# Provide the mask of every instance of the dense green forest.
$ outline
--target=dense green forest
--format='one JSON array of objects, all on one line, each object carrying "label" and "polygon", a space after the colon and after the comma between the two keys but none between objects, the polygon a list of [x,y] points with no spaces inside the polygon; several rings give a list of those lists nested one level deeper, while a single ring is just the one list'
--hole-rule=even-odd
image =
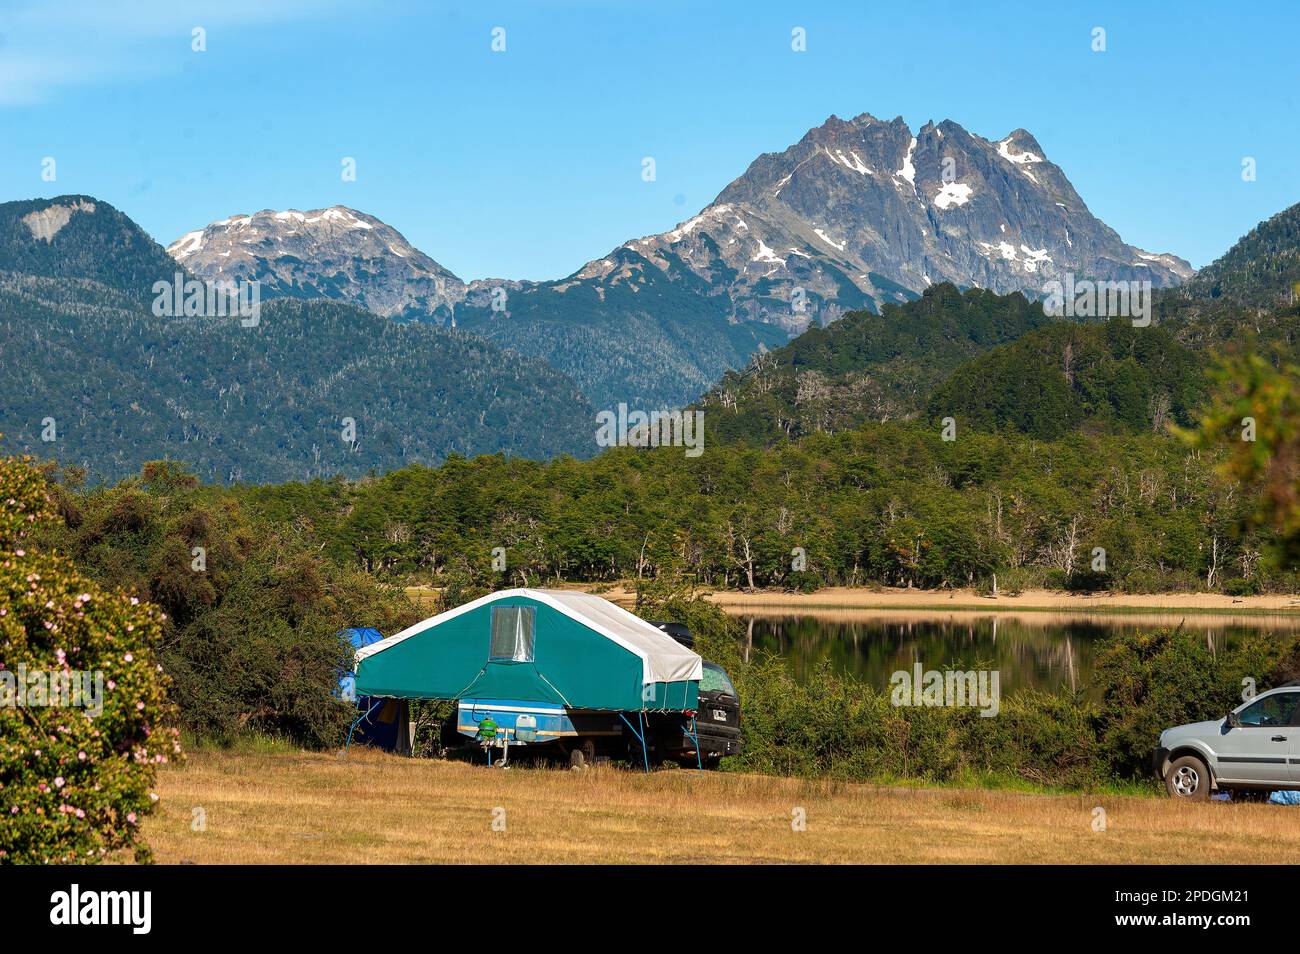
[{"label": "dense green forest", "polygon": [[929,396],[962,362],[1053,322],[1039,306],[1018,293],[1002,296],[978,288],[961,292],[948,282],[929,287],[920,299],[901,305],[885,304],[881,314],[853,312],[825,327],[813,326],[783,347],[757,355],[745,370],[728,372],[698,403],[707,413],[713,440],[740,441],[761,445],[818,432],[835,432],[863,424],[904,418],[923,409]]},{"label": "dense green forest", "polygon": [[[961,432],[952,443],[927,425],[890,423],[761,450],[739,445],[709,447],[701,458],[687,458],[677,449],[614,449],[586,462],[563,458],[544,463],[496,456],[450,460],[440,468],[410,467],[358,483],[335,480],[211,491],[236,499],[249,512],[276,523],[301,521],[318,534],[331,558],[392,578],[434,582],[461,574],[502,585],[567,580],[597,581],[685,572],[704,586],[809,588],[824,585],[989,586],[997,573],[1003,589],[1034,584],[1104,586],[1137,591],[1295,588],[1291,575],[1273,576],[1259,561],[1266,540],[1242,529],[1251,501],[1216,476],[1217,451],[1190,449],[1171,437],[1073,434],[1052,442],[1012,433]],[[1106,569],[1099,578],[1091,570],[1094,547],[1106,550]],[[490,571],[495,547],[504,548],[507,572]]]},{"label": "dense green forest", "polygon": [[[685,268],[675,281],[628,250],[618,252],[639,283],[611,279],[604,285],[548,283],[514,289],[508,322],[473,298],[463,315],[468,333],[390,322],[339,302],[268,300],[256,328],[228,319],[160,318],[147,309],[152,284],[179,271],[167,254],[116,209],[85,197],[0,204],[0,304],[0,420],[10,448],[82,466],[94,480],[118,480],[158,457],[184,460],[203,481],[257,483],[379,473],[414,463],[435,464],[450,456],[502,452],[538,459],[595,453],[594,409],[580,390],[652,408],[670,393],[699,393],[710,446],[740,442],[761,447],[886,421],[954,419],[962,430],[1010,428],[1045,440],[1075,432],[1155,433],[1194,422],[1216,354],[1257,350],[1278,365],[1294,358],[1300,341],[1300,310],[1281,291],[1294,250],[1294,208],[1264,223],[1203,273],[1236,289],[1232,295],[1207,292],[1197,284],[1157,295],[1155,326],[1136,329],[1121,322],[1079,324],[1052,319],[1025,297],[934,285],[916,301],[848,315],[767,351],[783,334],[776,327],[730,321],[724,301],[701,311],[700,279]],[[605,328],[598,316],[614,306],[630,316],[631,328]],[[753,351],[749,366],[710,381]],[[572,368],[577,381],[552,369]]]},{"label": "dense green forest", "polygon": [[[478,337],[435,327],[394,322],[344,303],[279,299],[262,303],[258,323],[248,327],[237,317],[159,317],[152,312],[154,282],[171,282],[182,269],[128,218],[104,202],[77,198],[0,204],[0,430],[7,435],[5,448],[82,466],[96,480],[116,481],[160,457],[183,459],[204,481],[276,481],[337,474],[357,476],[414,462],[436,463],[450,453],[472,454],[505,451],[534,457],[595,453],[593,410],[571,380],[540,360],[504,350]],[[47,240],[32,233],[50,218],[60,228]]]},{"label": "dense green forest", "polygon": [[[131,307],[131,272],[120,264],[85,281],[9,275],[3,283],[5,354],[28,356],[9,376],[4,418],[20,423],[5,447],[45,450],[90,476],[91,494],[115,494],[137,483],[94,489],[100,475],[137,471],[140,458],[167,456],[179,441],[200,483],[231,481],[234,487],[196,489],[271,526],[305,529],[334,563],[398,580],[504,583],[688,575],[701,585],[797,587],[871,583],[923,587],[1047,585],[1148,591],[1208,588],[1242,592],[1295,587],[1267,558],[1271,537],[1252,517],[1266,490],[1220,479],[1216,469],[1231,453],[1223,440],[1190,445],[1168,433],[1171,426],[1190,428],[1205,409],[1214,354],[1254,350],[1275,374],[1294,352],[1297,312],[1259,307],[1250,318],[1240,305],[1173,292],[1159,297],[1156,325],[1139,329],[1122,320],[1082,324],[1052,320],[1022,296],[934,285],[918,300],[816,327],[721,381],[702,401],[707,437],[704,456],[689,459],[678,449],[615,449],[583,461],[556,452],[591,447],[591,408],[542,366],[469,336],[385,321],[338,302],[268,302],[259,325],[155,318]],[[58,421],[59,440],[41,448],[34,426],[48,416]],[[101,229],[135,228],[107,206],[95,214]],[[356,419],[356,441],[340,440],[344,416]],[[942,434],[938,418],[955,417],[955,433]],[[92,217],[80,211],[69,220],[84,231]],[[494,554],[504,554],[506,570],[492,570]],[[507,446],[513,456],[474,454]]]},{"label": "dense green forest", "polygon": [[360,475],[414,461],[433,462],[450,453],[474,454],[505,449],[532,457],[595,450],[590,408],[567,380],[539,361],[507,353],[479,339],[425,325],[399,324],[339,302],[276,300],[264,304],[258,326],[243,328],[237,319],[159,318],[145,311],[112,307],[113,295],[87,287],[85,308],[74,306],[65,283],[34,279],[0,280],[0,348],[9,357],[0,390],[0,412],[9,448],[81,465],[96,478],[114,480],[137,471],[146,460],[169,456],[183,458],[205,481],[274,481],[330,474]]},{"label": "dense green forest", "polygon": [[1134,328],[1130,320],[1117,318],[1102,324],[1055,323],[962,364],[930,397],[925,416],[934,421],[950,415],[961,425],[984,429],[1008,427],[1041,439],[1055,439],[1081,427],[1096,431],[1163,434],[1171,423],[1189,428],[1208,396],[1205,358],[1185,347],[1164,327]]}]

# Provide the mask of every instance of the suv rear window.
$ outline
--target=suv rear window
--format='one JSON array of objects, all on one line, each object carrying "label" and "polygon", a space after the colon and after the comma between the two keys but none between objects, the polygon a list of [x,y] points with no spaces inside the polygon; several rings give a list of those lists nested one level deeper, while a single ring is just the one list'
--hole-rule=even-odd
[{"label": "suv rear window", "polygon": [[736,691],[727,674],[721,667],[714,663],[704,662],[700,687],[700,691],[719,691],[737,697]]}]

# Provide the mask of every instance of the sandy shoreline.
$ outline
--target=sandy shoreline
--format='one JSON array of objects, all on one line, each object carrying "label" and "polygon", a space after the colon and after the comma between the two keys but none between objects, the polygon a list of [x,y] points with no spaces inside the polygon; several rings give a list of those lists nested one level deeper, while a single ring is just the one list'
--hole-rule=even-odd
[{"label": "sandy shoreline", "polygon": [[[746,592],[736,591],[709,592],[706,598],[732,613],[749,611],[772,615],[834,611],[893,611],[958,612],[984,615],[989,613],[1142,614],[1168,615],[1177,613],[1252,616],[1265,615],[1300,615],[1300,595],[1275,594],[1241,597],[1210,593],[1134,594],[1103,594],[1091,596],[1046,590],[1028,590],[1016,595],[983,596],[970,589],[932,590],[832,587],[808,594],[771,591]],[[616,586],[607,589],[582,586],[626,607],[635,601],[633,587]]]},{"label": "sandy shoreline", "polygon": [[[1177,614],[1222,617],[1300,617],[1300,594],[1282,594],[1240,597],[1211,593],[1135,594],[1084,595],[1045,590],[1028,590],[1015,595],[984,596],[970,589],[943,590],[831,587],[809,594],[774,591],[703,591],[708,599],[733,614],[780,615],[860,616],[864,613],[922,617],[939,613],[973,617],[992,614],[1021,615],[1096,615],[1109,614],[1166,619]],[[627,583],[613,585],[561,584],[559,588],[592,592],[629,609],[635,602],[635,586]],[[427,586],[408,586],[405,591],[418,602],[429,601],[437,591]]]}]

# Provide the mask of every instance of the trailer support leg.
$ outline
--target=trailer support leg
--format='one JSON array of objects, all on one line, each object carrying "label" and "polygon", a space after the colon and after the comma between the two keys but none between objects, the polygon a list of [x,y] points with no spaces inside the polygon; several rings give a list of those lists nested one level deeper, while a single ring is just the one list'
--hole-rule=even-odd
[{"label": "trailer support leg", "polygon": [[694,744],[697,757],[697,767],[702,770],[702,761],[698,739],[698,729],[696,717],[692,716],[690,722],[690,728],[685,732]]},{"label": "trailer support leg", "polygon": [[643,755],[644,769],[648,774],[650,770],[648,759],[648,749],[646,739],[646,730],[644,718],[644,712],[638,712],[638,722],[641,727],[640,731],[630,722],[625,713],[620,713],[620,717],[641,744]]},{"label": "trailer support leg", "polygon": [[364,720],[381,704],[377,701],[363,714],[358,716],[352,723],[349,729],[344,751],[345,755],[349,751],[351,741],[355,728]]}]

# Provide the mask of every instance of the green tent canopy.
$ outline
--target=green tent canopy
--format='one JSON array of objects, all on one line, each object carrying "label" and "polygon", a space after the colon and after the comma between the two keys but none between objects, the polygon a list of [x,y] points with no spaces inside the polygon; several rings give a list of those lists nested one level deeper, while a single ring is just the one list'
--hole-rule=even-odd
[{"label": "green tent canopy", "polygon": [[421,622],[356,652],[356,691],[358,695],[411,699],[457,700],[466,698],[545,703],[580,710],[637,711],[689,711],[696,710],[702,658],[637,616],[595,595],[571,591],[520,588],[496,592]]}]

